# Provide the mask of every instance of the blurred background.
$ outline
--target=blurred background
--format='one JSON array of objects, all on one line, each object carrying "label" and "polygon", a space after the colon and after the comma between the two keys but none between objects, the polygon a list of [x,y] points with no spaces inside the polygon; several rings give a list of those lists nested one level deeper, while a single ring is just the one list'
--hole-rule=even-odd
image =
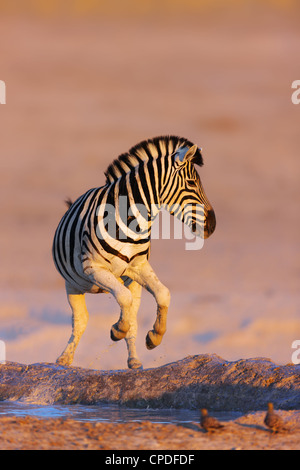
[{"label": "blurred background", "polygon": [[[66,208],[64,204],[66,198],[74,199],[87,190],[105,184],[104,172],[111,161],[139,141],[159,135],[174,134],[188,138],[202,147],[205,164],[199,172],[208,197],[216,212],[217,229],[200,251],[185,251],[184,241],[153,240],[150,262],[161,280],[172,293],[167,332],[160,347],[150,352],[144,346],[145,335],[155,320],[155,302],[146,292],[143,296],[139,319],[138,351],[145,367],[153,367],[194,354],[215,353],[229,360],[265,355],[278,363],[291,362],[292,341],[300,338],[299,252],[300,106],[292,103],[292,82],[300,78],[299,55],[300,47],[299,2],[290,0],[231,1],[211,0],[109,1],[91,0],[13,1],[0,1],[0,79],[6,82],[6,105],[0,105],[0,217],[0,339],[6,342],[7,360],[26,363],[54,362],[65,346],[71,331],[71,315],[64,292],[64,282],[53,266],[51,254],[52,239],[57,225]],[[90,296],[86,297],[91,319],[76,353],[74,365],[99,369],[125,368],[127,356],[125,342],[114,344],[109,339],[110,326],[118,317],[118,307],[112,296]]]}]

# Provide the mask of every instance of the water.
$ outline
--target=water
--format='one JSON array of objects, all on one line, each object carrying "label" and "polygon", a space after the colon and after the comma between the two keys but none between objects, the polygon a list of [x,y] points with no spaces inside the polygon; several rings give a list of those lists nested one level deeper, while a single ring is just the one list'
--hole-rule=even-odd
[{"label": "water", "polygon": [[[137,409],[120,407],[116,405],[37,405],[14,401],[2,401],[0,404],[0,416],[7,416],[24,417],[28,416],[40,418],[68,418],[83,422],[104,422],[117,423],[147,421],[155,423],[182,423],[199,422],[199,410],[175,409]],[[223,421],[234,419],[242,415],[242,413],[221,412],[210,414]]]}]

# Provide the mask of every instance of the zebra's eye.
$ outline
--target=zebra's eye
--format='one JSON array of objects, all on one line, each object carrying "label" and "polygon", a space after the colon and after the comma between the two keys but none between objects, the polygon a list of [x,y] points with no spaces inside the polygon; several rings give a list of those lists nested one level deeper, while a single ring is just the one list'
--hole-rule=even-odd
[{"label": "zebra's eye", "polygon": [[190,179],[188,181],[187,179],[187,184],[189,187],[193,187],[193,188],[197,187],[197,181]]}]

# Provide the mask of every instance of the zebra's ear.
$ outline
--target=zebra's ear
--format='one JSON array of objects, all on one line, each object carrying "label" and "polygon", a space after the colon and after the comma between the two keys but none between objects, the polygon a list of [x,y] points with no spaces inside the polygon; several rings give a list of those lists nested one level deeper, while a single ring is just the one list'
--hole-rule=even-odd
[{"label": "zebra's ear", "polygon": [[177,150],[175,157],[175,162],[180,165],[185,163],[188,161],[192,161],[193,158],[198,149],[197,145],[193,145],[193,146],[189,148],[187,147],[182,147]]}]

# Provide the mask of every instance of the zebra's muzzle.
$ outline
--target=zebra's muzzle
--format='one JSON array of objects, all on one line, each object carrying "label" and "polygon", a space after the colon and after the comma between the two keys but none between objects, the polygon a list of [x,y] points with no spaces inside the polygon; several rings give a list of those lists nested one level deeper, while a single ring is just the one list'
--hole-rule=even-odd
[{"label": "zebra's muzzle", "polygon": [[209,237],[214,231],[216,226],[216,220],[215,213],[213,209],[212,209],[208,211],[206,218],[204,230],[204,237],[205,239]]}]

